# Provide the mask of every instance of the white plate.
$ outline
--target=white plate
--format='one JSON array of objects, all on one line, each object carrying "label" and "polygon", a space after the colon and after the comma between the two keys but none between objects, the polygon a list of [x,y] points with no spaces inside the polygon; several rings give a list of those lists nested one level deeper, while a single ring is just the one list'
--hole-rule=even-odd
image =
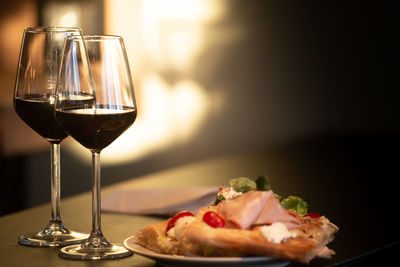
[{"label": "white plate", "polygon": [[149,250],[134,242],[134,237],[132,236],[123,241],[123,245],[128,249],[139,255],[152,259],[156,261],[158,265],[165,266],[206,266],[204,265],[213,266],[227,266],[231,267],[236,266],[263,266],[272,267],[285,266],[289,264],[289,261],[267,257],[211,257],[189,256],[168,255],[164,254],[157,253],[153,251]]}]

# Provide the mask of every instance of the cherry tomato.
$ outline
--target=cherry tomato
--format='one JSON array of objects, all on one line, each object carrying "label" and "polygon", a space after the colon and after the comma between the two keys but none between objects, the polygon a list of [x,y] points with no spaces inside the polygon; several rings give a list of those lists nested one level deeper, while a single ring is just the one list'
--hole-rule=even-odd
[{"label": "cherry tomato", "polygon": [[225,220],[217,213],[213,211],[207,211],[203,216],[203,221],[213,228],[217,228],[224,227],[225,225]]},{"label": "cherry tomato", "polygon": [[309,213],[303,216],[307,217],[316,218],[322,217],[318,214],[314,213]]},{"label": "cherry tomato", "polygon": [[188,211],[184,211],[177,213],[175,216],[170,219],[168,223],[166,228],[166,232],[167,232],[172,228],[175,226],[176,221],[180,218],[187,216],[194,216],[193,213],[192,213]]}]

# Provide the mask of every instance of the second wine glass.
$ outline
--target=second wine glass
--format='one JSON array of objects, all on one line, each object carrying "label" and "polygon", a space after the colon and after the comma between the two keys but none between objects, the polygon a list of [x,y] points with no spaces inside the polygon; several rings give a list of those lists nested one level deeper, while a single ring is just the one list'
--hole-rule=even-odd
[{"label": "second wine glass", "polygon": [[67,246],[61,249],[59,255],[65,258],[90,260],[122,258],[133,254],[121,245],[111,244],[103,235],[101,227],[100,178],[100,152],[117,138],[132,125],[136,118],[136,106],[131,75],[123,41],[120,36],[94,36],[71,36],[66,39],[62,66],[60,70],[55,107],[57,121],[65,131],[82,145],[92,152],[92,176],[93,181],[92,194],[92,230],[90,236],[83,244]]}]

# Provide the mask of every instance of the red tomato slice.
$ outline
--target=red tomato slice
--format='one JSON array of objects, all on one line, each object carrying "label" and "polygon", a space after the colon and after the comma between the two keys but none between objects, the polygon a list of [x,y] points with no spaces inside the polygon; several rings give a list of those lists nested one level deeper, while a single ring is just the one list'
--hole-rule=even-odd
[{"label": "red tomato slice", "polygon": [[170,219],[167,225],[166,229],[166,233],[172,228],[175,226],[176,221],[180,218],[187,216],[194,216],[193,213],[192,213],[188,211],[184,211],[177,213],[175,216]]},{"label": "red tomato slice", "polygon": [[322,217],[318,214],[314,213],[309,213],[303,216],[307,217],[316,218]]},{"label": "red tomato slice", "polygon": [[213,228],[217,228],[224,227],[225,225],[225,220],[217,213],[213,211],[207,211],[203,216],[203,221]]}]

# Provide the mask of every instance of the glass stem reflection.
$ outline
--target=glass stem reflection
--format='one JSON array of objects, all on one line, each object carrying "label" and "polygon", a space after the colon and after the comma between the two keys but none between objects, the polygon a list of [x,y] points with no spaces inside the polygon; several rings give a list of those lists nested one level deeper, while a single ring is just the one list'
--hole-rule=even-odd
[{"label": "glass stem reflection", "polygon": [[51,143],[51,217],[50,222],[56,224],[61,223],[60,212],[60,143]]},{"label": "glass stem reflection", "polygon": [[101,234],[101,216],[100,212],[101,204],[100,180],[101,167],[100,160],[100,153],[94,152],[92,154],[92,162],[93,166],[92,173],[93,180],[92,197],[92,232],[95,232]]},{"label": "glass stem reflection", "polygon": [[84,247],[93,248],[105,248],[110,247],[113,245],[107,241],[103,235],[101,228],[101,196],[100,175],[101,171],[100,156],[100,152],[92,152],[92,176],[93,180],[92,191],[92,228],[90,236],[87,241],[83,245]]}]

